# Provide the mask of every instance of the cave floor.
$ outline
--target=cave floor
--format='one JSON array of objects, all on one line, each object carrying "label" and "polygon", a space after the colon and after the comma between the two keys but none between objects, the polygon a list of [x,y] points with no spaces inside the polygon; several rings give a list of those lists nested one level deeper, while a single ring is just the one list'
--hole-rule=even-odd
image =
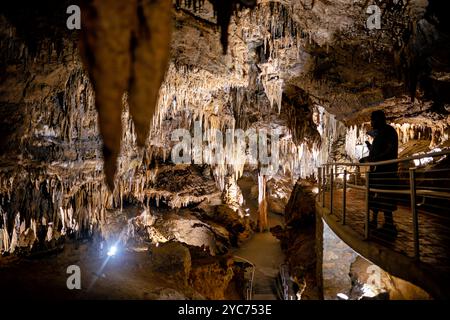
[{"label": "cave floor", "polygon": [[[139,300],[144,299],[180,299],[180,293],[191,299],[196,296],[190,296],[189,287],[181,287],[178,283],[150,270],[151,259],[147,252],[120,251],[115,257],[101,257],[93,244],[89,242],[78,244],[66,241],[64,250],[58,254],[35,259],[19,258],[15,256],[4,257],[0,258],[0,295],[8,299],[40,299],[44,300],[93,299],[112,299],[116,300],[127,299]],[[71,274],[67,272],[67,268],[71,265],[76,265],[80,267],[81,281],[81,289],[68,290],[66,283]]]},{"label": "cave floor", "polygon": [[[280,241],[270,232],[265,232],[261,233],[255,232],[251,237],[241,244],[241,246],[233,251],[233,254],[248,260],[255,265],[255,271],[253,285],[253,300],[278,300],[276,288],[276,279],[278,275],[280,265],[284,263],[285,257],[281,247]],[[258,217],[258,202],[257,195],[252,193],[252,189],[257,185],[255,180],[247,177],[242,177],[238,182],[245,200],[245,205],[249,210],[250,217],[256,224]],[[269,229],[277,225],[284,225],[284,217],[269,211],[268,216],[268,225]]]},{"label": "cave floor", "polygon": [[[244,258],[252,262],[255,266],[255,272],[253,284],[253,300],[277,300],[278,298],[276,288],[276,280],[279,271],[279,267],[284,261],[284,255],[280,245],[280,241],[269,232],[254,233],[251,238],[242,244],[242,246],[232,253],[236,256]],[[273,227],[277,225],[282,225],[282,217],[273,213],[269,213],[268,218],[269,228]]]},{"label": "cave floor", "polygon": [[[442,212],[430,213],[419,210],[418,216],[419,220],[419,233],[420,259],[422,263],[429,264],[434,270],[448,274],[450,270],[450,228],[448,216],[448,212]],[[411,211],[408,206],[398,205],[397,210],[393,212],[394,222],[398,231],[398,236],[394,239],[385,238],[382,233],[377,236],[371,235],[370,240],[410,257],[414,256],[413,224]],[[364,238],[365,212],[365,195],[364,191],[348,188],[347,193],[346,220],[346,225],[350,227]],[[333,213],[340,222],[342,218],[342,189],[334,191],[336,195],[334,198],[333,209]],[[328,191],[325,196],[326,207],[329,208],[330,204],[330,196]],[[379,212],[378,227],[383,223],[383,213]]]}]

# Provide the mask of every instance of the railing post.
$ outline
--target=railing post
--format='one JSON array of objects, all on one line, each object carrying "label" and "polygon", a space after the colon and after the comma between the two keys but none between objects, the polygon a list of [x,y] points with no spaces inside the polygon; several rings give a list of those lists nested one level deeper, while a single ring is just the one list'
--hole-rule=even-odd
[{"label": "railing post", "polygon": [[326,180],[326,168],[324,165],[323,170],[323,179],[322,183],[323,181],[322,192],[323,192],[322,195],[322,206],[324,209],[325,205],[325,196],[326,192],[325,188]]},{"label": "railing post", "polygon": [[360,181],[361,181],[361,177],[360,168],[358,165],[356,168],[356,171],[354,177],[354,183],[355,185],[359,185]]},{"label": "railing post", "polygon": [[321,175],[322,175],[321,167],[318,167],[318,196],[317,194],[318,200],[320,200],[321,192],[322,183],[322,179]]},{"label": "railing post", "polygon": [[416,260],[420,260],[419,238],[418,215],[416,201],[416,168],[410,168],[409,171],[410,186],[411,204],[412,215],[413,225],[413,230],[414,250],[414,257]]},{"label": "railing post", "polygon": [[347,171],[348,170],[344,169],[343,180],[343,190],[342,213],[342,224],[345,225],[346,215],[346,198],[347,184],[346,179],[347,181]]},{"label": "railing post", "polygon": [[333,167],[329,170],[331,170],[330,175],[330,214],[334,213],[333,212],[333,192],[334,176],[334,172]]},{"label": "railing post", "polygon": [[370,176],[370,172],[367,172],[366,175],[366,188],[365,201],[366,209],[365,234],[365,238],[366,240],[369,239],[369,233],[370,213],[369,200],[370,186],[370,182],[369,184]]}]

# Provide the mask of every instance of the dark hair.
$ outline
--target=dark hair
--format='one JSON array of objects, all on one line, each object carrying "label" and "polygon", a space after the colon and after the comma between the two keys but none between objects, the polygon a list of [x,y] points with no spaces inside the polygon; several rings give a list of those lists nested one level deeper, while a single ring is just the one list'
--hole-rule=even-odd
[{"label": "dark hair", "polygon": [[386,118],[385,114],[383,110],[376,110],[378,111],[373,111],[371,115],[371,119],[375,120],[380,123],[386,123]]}]

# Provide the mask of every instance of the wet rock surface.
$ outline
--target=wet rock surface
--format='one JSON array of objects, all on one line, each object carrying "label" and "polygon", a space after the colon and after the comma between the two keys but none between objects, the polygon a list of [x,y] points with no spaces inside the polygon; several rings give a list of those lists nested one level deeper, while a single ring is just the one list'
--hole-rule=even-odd
[{"label": "wet rock surface", "polygon": [[268,208],[271,212],[283,215],[285,212],[285,208],[289,200],[291,193],[293,189],[293,182],[289,179],[282,177],[277,177],[272,179],[267,182],[268,204]]},{"label": "wet rock surface", "polygon": [[320,298],[317,285],[316,260],[316,240],[315,203],[314,196],[312,192],[313,184],[307,181],[300,181],[299,179],[296,183],[285,209],[285,228],[278,226],[271,228],[271,232],[281,241],[281,246],[285,253],[287,262],[289,266],[291,275],[298,287],[298,296],[306,300]]},{"label": "wet rock surface", "polygon": [[153,270],[166,274],[169,277],[173,277],[176,281],[180,281],[186,285],[187,285],[191,269],[191,258],[189,249],[178,242],[170,242],[172,241],[150,248],[151,261]]},{"label": "wet rock surface", "polygon": [[189,281],[193,288],[206,298],[216,300],[226,299],[228,293],[228,289],[234,276],[233,265],[233,260],[229,257],[211,258],[213,257],[207,257],[203,258],[197,259],[193,262]]},{"label": "wet rock surface", "polygon": [[380,268],[375,266],[365,259],[359,256],[358,256],[351,265],[349,276],[351,277],[352,283],[352,288],[350,296],[354,299],[358,299],[365,295],[369,295],[368,299],[411,300],[427,300],[432,299],[430,295],[421,289],[406,281],[388,274]]}]

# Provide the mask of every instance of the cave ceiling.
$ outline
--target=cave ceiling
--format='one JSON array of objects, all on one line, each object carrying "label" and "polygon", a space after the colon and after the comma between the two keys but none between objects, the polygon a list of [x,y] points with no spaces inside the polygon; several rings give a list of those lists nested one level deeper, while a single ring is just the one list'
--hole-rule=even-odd
[{"label": "cave ceiling", "polygon": [[[371,110],[384,108],[390,121],[416,123],[449,123],[449,22],[445,18],[442,1],[430,0],[395,0],[385,1],[349,0],[217,1],[117,1],[105,2],[93,0],[81,2],[83,27],[81,31],[68,32],[63,19],[47,7],[28,0],[6,5],[2,20],[13,28],[25,49],[8,50],[10,55],[26,50],[26,56],[37,57],[49,41],[66,66],[76,69],[83,63],[95,93],[108,185],[112,187],[123,134],[121,121],[123,94],[127,91],[127,102],[138,146],[145,145],[147,138],[157,146],[156,135],[163,136],[161,128],[172,129],[183,120],[167,121],[182,108],[188,123],[199,117],[218,118],[219,126],[260,127],[278,125],[298,143],[309,140],[311,145],[319,138],[313,118],[314,108],[320,106],[348,126],[368,121]],[[377,4],[382,12],[380,30],[367,28],[368,6]],[[2,95],[7,102],[13,102],[21,94],[7,89],[9,80],[3,82]],[[13,87],[29,99],[32,86],[25,80]],[[63,10],[69,2],[59,1],[54,7]],[[6,56],[8,75],[13,57]],[[24,18],[20,6],[30,9]],[[62,82],[53,70],[53,82]]]}]

